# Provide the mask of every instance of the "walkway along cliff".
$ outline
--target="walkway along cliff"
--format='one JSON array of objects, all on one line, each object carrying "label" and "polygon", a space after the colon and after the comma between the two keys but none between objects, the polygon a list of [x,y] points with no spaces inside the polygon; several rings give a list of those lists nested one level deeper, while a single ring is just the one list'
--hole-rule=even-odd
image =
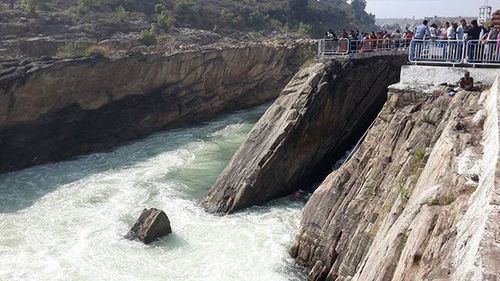
[{"label": "walkway along cliff", "polygon": [[386,99],[387,86],[398,81],[401,66],[405,63],[405,58],[400,54],[380,56],[371,56],[355,59],[341,59],[334,61],[316,63],[298,72],[285,88],[279,97],[254,127],[247,140],[241,147],[212,188],[203,204],[209,211],[224,213],[232,212],[290,194],[298,189],[311,187],[318,179],[322,180],[329,171],[338,157],[363,134],[378,113]]},{"label": "walkway along cliff", "polygon": [[307,57],[306,53],[310,44],[306,42],[286,45],[258,44],[177,53],[168,55],[158,54],[137,54],[115,59],[101,57],[56,61],[36,61],[28,64],[24,63],[4,62],[4,70],[0,75],[0,173],[50,161],[57,161],[76,155],[102,150],[159,130],[205,119],[225,111],[254,106],[275,98]]}]

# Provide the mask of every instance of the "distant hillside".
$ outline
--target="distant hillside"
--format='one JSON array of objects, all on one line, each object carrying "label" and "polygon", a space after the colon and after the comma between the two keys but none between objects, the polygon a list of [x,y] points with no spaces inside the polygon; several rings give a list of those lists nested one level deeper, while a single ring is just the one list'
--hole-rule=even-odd
[{"label": "distant hillside", "polygon": [[[152,22],[159,21],[162,25],[219,31],[224,32],[238,31],[247,32],[264,32],[277,31],[281,33],[285,32],[294,31],[304,35],[308,34],[318,36],[323,34],[325,30],[332,28],[336,30],[347,29],[360,29],[367,30],[375,27],[375,17],[365,12],[366,5],[365,0],[354,0],[349,4],[344,0],[268,0],[243,0],[239,1],[223,0],[68,0],[16,0],[16,7],[33,5],[34,11],[35,9],[72,13],[79,21],[88,17],[105,17],[109,15],[118,13],[123,16],[134,13]],[[8,6],[11,0],[0,0],[4,9]]]}]

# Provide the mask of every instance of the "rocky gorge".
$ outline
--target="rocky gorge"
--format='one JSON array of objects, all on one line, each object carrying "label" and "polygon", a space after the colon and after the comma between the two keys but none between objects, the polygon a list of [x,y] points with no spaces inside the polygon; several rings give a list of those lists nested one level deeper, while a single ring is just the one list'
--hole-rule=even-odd
[{"label": "rocky gorge", "polygon": [[299,189],[308,189],[318,177],[328,173],[336,159],[340,155],[362,135],[378,112],[386,98],[386,89],[389,84],[397,82],[401,66],[405,60],[401,54],[391,56],[375,56],[365,58],[316,63],[298,72],[285,88],[279,97],[253,129],[246,142],[235,155],[209,193],[203,204],[209,211],[227,213],[232,212],[290,194]]},{"label": "rocky gorge", "polygon": [[[340,60],[312,65],[298,73],[254,128],[248,138],[223,172],[205,200],[204,205],[209,211],[229,213],[285,195],[312,184],[312,176],[326,166],[331,170],[323,170],[323,179],[305,206],[299,231],[290,250],[292,257],[310,270],[307,280],[498,280],[500,265],[498,191],[498,73],[496,69],[473,70],[483,85],[483,92],[460,91],[456,94],[448,94],[448,87],[439,85],[444,83],[453,84],[466,69],[405,66],[399,84],[384,88],[396,81],[391,76],[399,74],[398,58],[388,56],[381,62],[373,58],[360,59],[360,68],[354,57],[346,64]],[[334,160],[339,158],[339,152],[354,142],[355,146],[344,164],[337,169],[332,168]],[[354,134],[359,129],[364,135]]]},{"label": "rocky gorge", "polygon": [[87,58],[63,60],[36,60],[32,62],[4,61],[0,82],[0,171],[9,171],[50,161],[56,161],[76,155],[102,150],[164,128],[200,121],[225,111],[254,106],[275,98],[283,87],[307,58],[308,42],[291,44],[244,44],[232,47],[207,49],[166,54],[158,53],[149,54],[135,53],[115,58],[96,56]]},{"label": "rocky gorge", "polygon": [[[310,281],[376,280],[498,280],[500,266],[498,166],[499,141],[498,126],[498,69],[471,69],[472,75],[482,81],[482,92],[458,91],[455,95],[443,82],[453,85],[465,70],[458,68],[408,66],[403,52],[364,53],[304,64],[310,58],[312,42],[308,40],[281,43],[266,42],[232,45],[216,45],[172,52],[143,53],[134,51],[107,57],[98,54],[76,59],[3,59],[0,64],[0,172],[11,171],[108,149],[165,129],[183,127],[231,111],[275,100],[257,123],[212,187],[200,205],[210,213],[242,215],[239,211],[305,190],[312,193],[303,210],[299,229],[289,249],[290,256],[307,269]],[[146,213],[133,228],[132,235],[147,243],[156,241],[140,229]],[[152,229],[162,236],[171,232],[169,219],[161,217],[168,229]],[[232,216],[220,217],[204,214],[210,219],[231,220]],[[138,181],[148,172],[142,171],[132,177]],[[176,153],[183,155],[185,148],[176,146]],[[189,160],[173,160],[179,167]],[[203,189],[212,184],[209,179],[203,182]],[[166,179],[158,176],[154,181],[162,182]],[[169,175],[170,162],[163,174]]]}]

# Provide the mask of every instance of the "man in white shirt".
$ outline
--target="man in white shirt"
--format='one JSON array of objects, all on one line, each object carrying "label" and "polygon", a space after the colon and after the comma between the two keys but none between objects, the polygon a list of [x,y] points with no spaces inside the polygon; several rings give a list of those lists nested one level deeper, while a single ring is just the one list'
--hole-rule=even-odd
[{"label": "man in white shirt", "polygon": [[456,39],[459,40],[464,40],[465,33],[466,27],[466,22],[463,18],[460,22],[460,25],[457,27],[456,32]]},{"label": "man in white shirt", "polygon": [[456,30],[458,26],[456,22],[453,22],[451,26],[447,28],[447,39],[450,40],[456,40],[457,33]]}]

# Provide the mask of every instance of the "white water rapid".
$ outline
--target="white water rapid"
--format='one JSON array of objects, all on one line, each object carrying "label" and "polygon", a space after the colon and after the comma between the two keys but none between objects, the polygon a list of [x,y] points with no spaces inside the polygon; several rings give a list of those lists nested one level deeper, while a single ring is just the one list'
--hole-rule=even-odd
[{"label": "white water rapid", "polygon": [[[229,216],[216,216],[206,213],[198,204],[266,107],[262,106],[251,110],[237,112],[195,127],[164,132],[105,153],[99,153],[64,162],[40,166],[0,176],[0,280],[144,280],[191,281],[202,280],[225,281],[260,280],[265,281],[305,279],[295,267],[287,252],[299,222],[302,204],[286,199]],[[123,238],[143,210],[150,207],[164,209],[171,221],[174,234],[148,246]]]}]

